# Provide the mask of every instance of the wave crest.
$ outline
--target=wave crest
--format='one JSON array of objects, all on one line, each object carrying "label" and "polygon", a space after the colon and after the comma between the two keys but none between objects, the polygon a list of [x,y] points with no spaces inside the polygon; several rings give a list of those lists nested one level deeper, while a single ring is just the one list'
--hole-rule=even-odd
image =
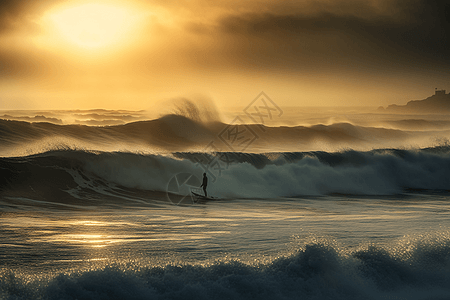
[{"label": "wave crest", "polygon": [[[0,158],[0,165],[2,171],[0,182],[0,194],[3,199],[14,197],[62,203],[88,204],[97,201],[113,203],[141,202],[149,199],[156,200],[167,199],[168,184],[174,176],[180,173],[187,173],[201,178],[202,173],[206,171],[210,180],[208,190],[211,195],[225,199],[246,198],[267,198],[317,196],[334,194],[355,195],[391,195],[420,190],[429,192],[450,191],[450,147],[444,146],[419,150],[383,149],[366,152],[348,151],[334,153],[318,152],[270,153],[265,154],[223,153],[175,153],[168,155],[139,154],[118,152],[109,153],[68,150],[53,151],[37,155],[19,158]],[[223,160],[224,154],[228,155],[228,161]]]},{"label": "wave crest", "polygon": [[248,263],[235,259],[225,259],[221,261],[204,264],[191,264],[170,262],[160,266],[149,265],[145,260],[121,263],[109,263],[105,266],[85,271],[75,271],[57,274],[48,278],[24,278],[12,271],[4,271],[0,273],[0,296],[4,299],[193,299],[364,299],[384,299],[388,298],[411,299],[448,299],[450,295],[450,241],[447,233],[440,236],[429,235],[427,239],[417,239],[411,238],[397,247],[409,247],[409,255],[385,248],[372,246],[352,251],[344,251],[326,241],[313,241],[297,250],[293,254],[262,263]]}]

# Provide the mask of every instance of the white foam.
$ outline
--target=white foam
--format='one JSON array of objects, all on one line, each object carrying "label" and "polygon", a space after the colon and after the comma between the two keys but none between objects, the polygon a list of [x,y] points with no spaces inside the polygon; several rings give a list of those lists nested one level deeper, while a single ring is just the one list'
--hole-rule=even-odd
[{"label": "white foam", "polygon": [[[208,169],[209,181],[208,190],[210,194],[219,197],[232,198],[237,197],[260,198],[286,197],[304,195],[325,195],[334,193],[368,195],[383,195],[400,193],[406,189],[450,190],[450,156],[447,152],[438,153],[410,150],[402,150],[401,156],[394,151],[360,152],[352,151],[330,154],[331,158],[323,159],[309,155],[291,162],[276,160],[277,164],[268,164],[263,167],[254,165],[249,162],[231,164],[219,173],[212,166]],[[168,182],[179,173],[191,173],[201,179],[206,166],[185,159],[181,160],[165,156],[143,155],[117,153],[90,156],[86,163],[86,170],[95,174],[106,180],[124,186],[149,190],[166,191]]]}]

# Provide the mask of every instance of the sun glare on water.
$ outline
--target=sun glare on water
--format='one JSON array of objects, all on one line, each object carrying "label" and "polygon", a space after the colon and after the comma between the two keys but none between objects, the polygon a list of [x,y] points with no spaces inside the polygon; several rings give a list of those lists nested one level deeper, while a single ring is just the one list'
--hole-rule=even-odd
[{"label": "sun glare on water", "polygon": [[86,49],[96,49],[119,45],[126,42],[135,27],[138,20],[136,14],[128,7],[104,3],[83,3],[74,6],[59,8],[51,12],[47,17],[48,19],[62,39],[73,45]]}]

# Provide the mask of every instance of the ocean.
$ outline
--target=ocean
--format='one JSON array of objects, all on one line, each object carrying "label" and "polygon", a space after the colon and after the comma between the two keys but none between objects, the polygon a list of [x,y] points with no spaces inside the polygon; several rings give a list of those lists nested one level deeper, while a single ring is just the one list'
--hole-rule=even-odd
[{"label": "ocean", "polygon": [[[144,111],[83,110],[71,111],[7,111],[0,114],[0,299],[450,299],[450,118],[445,115],[421,115],[387,114],[378,111],[343,108],[313,109],[285,109],[284,119],[275,117],[256,122],[238,110],[212,114],[188,107],[176,113],[151,117]],[[208,176],[208,200],[192,196],[191,191],[203,193],[200,187],[203,172]]]}]

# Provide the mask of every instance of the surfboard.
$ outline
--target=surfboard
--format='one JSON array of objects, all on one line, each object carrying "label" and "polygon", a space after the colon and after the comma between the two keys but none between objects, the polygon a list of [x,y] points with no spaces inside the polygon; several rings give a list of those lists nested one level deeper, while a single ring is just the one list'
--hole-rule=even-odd
[{"label": "surfboard", "polygon": [[216,198],[209,197],[205,197],[204,195],[199,194],[192,191],[191,191],[194,196],[201,200],[215,200]]}]

